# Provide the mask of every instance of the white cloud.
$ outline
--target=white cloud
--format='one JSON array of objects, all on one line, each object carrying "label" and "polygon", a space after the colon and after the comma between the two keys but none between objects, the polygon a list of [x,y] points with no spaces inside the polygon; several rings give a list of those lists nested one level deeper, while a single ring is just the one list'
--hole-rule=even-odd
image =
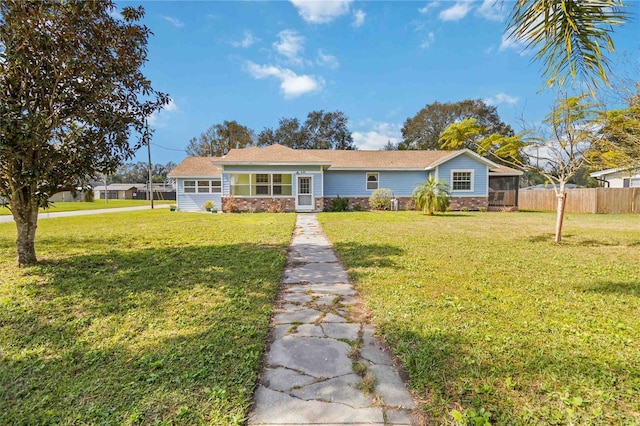
[{"label": "white cloud", "polygon": [[519,99],[518,97],[514,97],[504,93],[500,92],[494,96],[487,98],[485,98],[485,102],[490,105],[496,106],[500,104],[506,104],[512,106],[516,105]]},{"label": "white cloud", "polygon": [[458,1],[452,6],[440,12],[439,17],[442,21],[457,21],[462,19],[470,12],[472,8],[472,3],[465,1]]},{"label": "white cloud", "polygon": [[278,34],[279,40],[278,42],[274,42],[273,45],[277,52],[294,62],[301,62],[301,58],[298,58],[298,54],[304,50],[304,46],[305,38],[293,30],[287,29],[282,31]]},{"label": "white cloud", "polygon": [[433,32],[429,32],[426,36],[426,37],[421,44],[420,47],[424,49],[428,48],[433,44],[435,40],[435,36]]},{"label": "white cloud", "polygon": [[359,149],[364,150],[377,150],[381,149],[390,141],[395,144],[401,141],[401,131],[402,125],[398,124],[382,122],[375,122],[371,120],[364,121],[362,128],[367,125],[368,129],[352,133],[353,140]]},{"label": "white cloud", "polygon": [[352,2],[352,0],[290,0],[292,4],[296,7],[300,16],[308,23],[314,23],[318,24],[331,22],[337,18],[348,13]]},{"label": "white cloud", "polygon": [[483,0],[482,4],[477,10],[479,14],[488,20],[497,21],[503,21],[505,18],[504,4],[502,0]]},{"label": "white cloud", "polygon": [[113,18],[119,20],[124,20],[124,18],[120,11],[116,10],[118,9],[114,7],[114,8],[109,11],[108,14]]},{"label": "white cloud", "polygon": [[165,127],[172,113],[176,112],[179,110],[178,106],[173,99],[170,99],[168,104],[164,105],[164,107],[159,111],[155,111],[149,116],[147,120],[149,126],[159,128]]},{"label": "white cloud", "polygon": [[184,23],[178,19],[174,17],[168,16],[163,16],[161,17],[170,23],[174,26],[178,28],[180,28],[184,27]]},{"label": "white cloud", "polygon": [[339,67],[339,63],[336,57],[330,54],[325,54],[322,50],[318,50],[318,56],[316,61],[318,65],[324,66],[328,67],[332,69],[336,69]]},{"label": "white cloud", "polygon": [[309,93],[321,90],[324,85],[324,80],[320,77],[305,75],[298,75],[292,70],[275,66],[265,65],[259,65],[252,62],[246,62],[246,70],[256,79],[261,79],[270,77],[274,77],[280,80],[280,89],[285,98],[294,98]]},{"label": "white cloud", "polygon": [[363,25],[365,20],[366,14],[364,11],[360,10],[356,10],[355,12],[354,10],[354,18],[352,24],[353,27],[359,27]]},{"label": "white cloud", "polygon": [[427,3],[425,6],[417,10],[421,14],[426,14],[432,9],[438,8],[440,5],[437,1],[434,1]]},{"label": "white cloud", "polygon": [[520,55],[523,56],[527,54],[526,44],[522,42],[508,36],[508,35],[503,33],[500,46],[498,51],[501,51],[509,49],[513,49],[519,51]]},{"label": "white cloud", "polygon": [[254,36],[252,32],[248,30],[245,30],[243,36],[242,40],[238,41],[232,41],[231,44],[234,47],[243,48],[247,48],[260,41],[261,39]]}]

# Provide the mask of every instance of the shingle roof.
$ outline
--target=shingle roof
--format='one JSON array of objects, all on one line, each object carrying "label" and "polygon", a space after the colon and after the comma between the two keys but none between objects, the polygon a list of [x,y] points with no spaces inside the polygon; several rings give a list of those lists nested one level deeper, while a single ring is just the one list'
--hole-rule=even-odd
[{"label": "shingle roof", "polygon": [[221,176],[221,169],[212,162],[220,159],[217,157],[188,157],[184,160],[169,173],[167,177],[193,177],[216,176]]},{"label": "shingle roof", "polygon": [[222,164],[227,163],[231,164],[244,163],[294,163],[298,164],[303,163],[307,163],[324,164],[329,165],[330,163],[324,154],[327,150],[315,150],[293,149],[277,144],[264,147],[253,147],[238,149],[232,149],[224,156],[217,159],[216,163]]},{"label": "shingle roof", "polygon": [[[224,157],[188,157],[173,170],[169,173],[168,177],[184,177],[217,176],[221,174],[221,169],[215,165],[236,164],[314,164],[328,166],[329,170],[349,169],[356,170],[423,170],[432,168],[466,151],[429,151],[425,150],[393,151],[335,150],[313,150],[293,149],[277,144],[265,147],[252,147],[240,149],[232,149]],[[518,174],[518,171],[502,166],[495,168],[495,164],[485,159],[481,159],[491,166],[492,174]]]},{"label": "shingle roof", "polygon": [[496,175],[501,174],[506,176],[507,175],[521,175],[525,174],[523,172],[506,166],[500,165],[497,167],[491,167],[489,170],[489,174],[492,175]]},{"label": "shingle roof", "polygon": [[425,169],[434,163],[454,155],[460,151],[380,151],[344,150],[311,150],[293,149],[277,144],[262,148],[256,147],[230,150],[228,154],[216,160],[215,164],[279,163],[283,164],[292,163],[300,164],[305,163],[328,165],[332,169]]},{"label": "shingle roof", "polygon": [[330,161],[331,165],[330,169],[417,169],[424,170],[434,163],[444,159],[455,154],[455,152],[447,151],[368,151],[348,150],[338,151],[334,150],[318,151],[313,150],[321,154]]}]

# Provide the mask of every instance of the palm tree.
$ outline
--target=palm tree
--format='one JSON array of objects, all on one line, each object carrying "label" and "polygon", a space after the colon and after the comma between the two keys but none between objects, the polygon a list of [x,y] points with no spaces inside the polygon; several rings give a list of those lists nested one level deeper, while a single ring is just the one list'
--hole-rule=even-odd
[{"label": "palm tree", "polygon": [[623,10],[625,6],[622,0],[517,0],[512,10],[506,32],[508,37],[524,43],[527,48],[537,49],[535,59],[542,60],[545,67],[544,76],[550,86],[555,85],[563,86],[568,76],[574,79],[583,77],[592,94],[601,82],[608,85],[607,71],[609,67],[607,59],[602,51],[613,52],[615,48],[610,34],[614,26],[626,23],[630,18],[629,14]]},{"label": "palm tree", "polygon": [[417,209],[423,210],[424,213],[430,215],[434,215],[434,212],[444,212],[449,207],[450,201],[450,192],[449,187],[446,181],[436,179],[432,174],[426,181],[415,189],[412,196]]}]

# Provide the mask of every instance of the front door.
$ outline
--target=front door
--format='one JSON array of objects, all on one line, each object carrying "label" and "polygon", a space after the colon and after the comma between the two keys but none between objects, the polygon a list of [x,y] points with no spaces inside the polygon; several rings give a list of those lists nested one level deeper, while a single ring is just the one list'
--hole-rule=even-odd
[{"label": "front door", "polygon": [[313,210],[313,193],[312,176],[297,176],[297,187],[296,206],[296,210]]}]

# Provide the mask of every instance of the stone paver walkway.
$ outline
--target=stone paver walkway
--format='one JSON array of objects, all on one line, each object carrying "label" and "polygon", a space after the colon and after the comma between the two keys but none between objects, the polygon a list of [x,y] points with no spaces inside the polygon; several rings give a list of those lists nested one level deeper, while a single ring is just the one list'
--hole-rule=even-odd
[{"label": "stone paver walkway", "polygon": [[337,258],[330,243],[323,233],[315,214],[299,214],[297,220],[281,291],[279,308],[273,319],[272,342],[266,357],[266,364],[254,397],[254,406],[249,418],[249,425],[416,425],[411,412],[415,405],[388,353],[374,335],[374,328],[357,316],[355,291]]}]

